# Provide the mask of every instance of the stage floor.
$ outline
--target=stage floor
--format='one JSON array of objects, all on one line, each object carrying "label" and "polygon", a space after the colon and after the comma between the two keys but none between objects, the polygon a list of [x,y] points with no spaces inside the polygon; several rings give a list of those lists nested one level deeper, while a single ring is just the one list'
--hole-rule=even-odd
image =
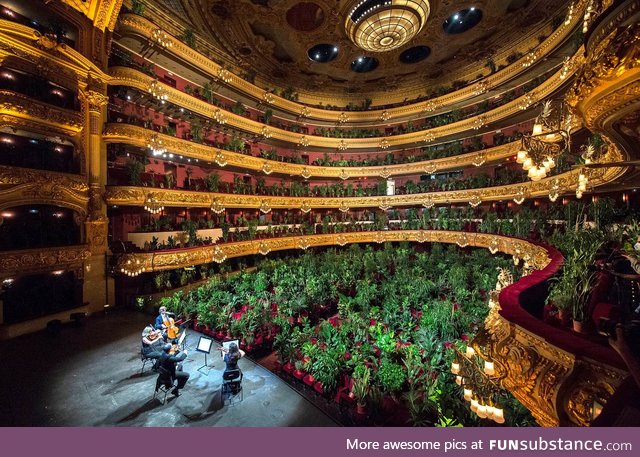
[{"label": "stage floor", "polygon": [[242,395],[222,400],[220,388],[224,366],[215,342],[207,359],[210,370],[197,371],[204,363],[204,354],[194,351],[200,334],[189,330],[185,342],[189,353],[183,369],[191,374],[189,381],[179,397],[168,395],[166,405],[153,398],[156,376],[148,364],[141,375],[140,337],[143,327],[155,318],[132,311],[114,311],[108,316],[90,317],[78,328],[66,323],[57,335],[40,332],[0,343],[0,364],[2,371],[0,378],[0,426],[199,426],[243,427],[248,426],[284,427],[289,426],[337,426],[335,422],[275,375],[247,358],[240,359],[239,365],[244,374]]}]

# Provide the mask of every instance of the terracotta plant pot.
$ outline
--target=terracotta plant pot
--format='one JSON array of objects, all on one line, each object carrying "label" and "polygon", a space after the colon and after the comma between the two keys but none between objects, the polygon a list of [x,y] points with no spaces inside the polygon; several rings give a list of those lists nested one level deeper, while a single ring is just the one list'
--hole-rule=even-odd
[{"label": "terracotta plant pot", "polygon": [[574,320],[573,323],[573,330],[577,333],[583,333],[581,334],[587,333],[587,327],[585,323],[583,322]]},{"label": "terracotta plant pot", "polygon": [[366,410],[366,404],[362,404],[358,403],[356,405],[356,414],[363,416],[366,415],[367,411]]}]

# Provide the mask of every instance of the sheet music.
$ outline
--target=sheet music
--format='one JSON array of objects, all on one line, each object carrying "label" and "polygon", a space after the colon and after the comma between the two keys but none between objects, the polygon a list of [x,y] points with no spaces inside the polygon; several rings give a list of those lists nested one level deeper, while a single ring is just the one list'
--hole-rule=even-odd
[{"label": "sheet music", "polygon": [[[222,347],[228,351],[231,344],[234,343],[239,347],[239,340],[235,339],[237,340],[234,340],[226,341],[222,343]],[[224,357],[224,352],[221,352],[221,356]]]}]

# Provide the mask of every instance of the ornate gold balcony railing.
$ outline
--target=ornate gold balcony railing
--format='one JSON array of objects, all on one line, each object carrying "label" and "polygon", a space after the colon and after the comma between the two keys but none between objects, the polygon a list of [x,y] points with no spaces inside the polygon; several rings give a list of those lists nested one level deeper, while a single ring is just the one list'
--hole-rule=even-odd
[{"label": "ornate gold balcony railing", "polygon": [[71,174],[44,171],[14,167],[0,166],[0,209],[27,204],[49,204],[68,207],[82,215],[86,215],[89,199],[89,188],[85,177]]},{"label": "ornate gold balcony railing", "polygon": [[[446,138],[459,133],[474,130],[502,120],[522,112],[523,103],[534,104],[549,97],[566,82],[567,70],[561,68],[544,82],[526,94],[503,105],[473,117],[438,127],[402,134],[384,137],[358,138],[343,138],[325,137],[292,132],[274,127],[269,128],[272,139],[289,143],[293,147],[304,141],[312,148],[346,149],[350,151],[365,150],[379,150],[381,142],[384,139],[388,148],[400,148],[423,143],[427,137],[438,138]],[[206,118],[212,118],[214,106],[163,83],[156,82],[154,78],[134,69],[123,67],[114,67],[112,71],[112,77],[108,84],[130,86],[146,92],[152,83],[160,85],[170,102],[185,108]],[[225,112],[228,126],[260,136],[264,127],[264,124],[230,112]],[[568,70],[570,75],[575,70],[575,65]],[[581,57],[575,57],[578,61]]]},{"label": "ornate gold balcony railing", "polygon": [[[362,111],[350,111],[349,115],[353,123],[372,123],[380,121],[382,111],[387,111],[391,120],[413,117],[422,113],[427,103],[438,107],[453,106],[475,96],[476,83],[460,90],[426,101],[394,108]],[[527,37],[521,44],[522,49],[529,50],[532,46],[536,46],[534,52],[538,61],[547,56],[569,36],[581,22],[584,9],[588,1],[580,0],[574,6],[573,13],[568,23],[564,23],[540,44],[536,36]],[[223,67],[174,37],[170,37],[172,46],[166,51],[215,78]],[[142,37],[145,44],[153,41],[153,34],[159,27],[147,19],[134,14],[121,14],[117,28],[122,36],[135,35]],[[340,111],[325,110],[311,107],[285,99],[274,94],[272,100],[272,106],[288,112],[294,116],[299,116],[304,106],[308,118],[334,123],[339,120]],[[488,87],[496,87],[529,70],[522,64],[527,60],[525,56],[513,64],[483,79]],[[233,75],[226,84],[235,90],[260,101],[264,99],[265,90]],[[344,100],[305,94],[305,101],[311,104],[327,103],[337,105],[344,104]],[[406,98],[415,98],[422,89],[417,87],[412,93],[405,92],[394,94],[398,102]],[[504,55],[495,56],[497,60],[506,59],[506,50]],[[474,79],[478,71],[474,71],[467,79]],[[508,52],[512,52],[514,48],[510,48]]]},{"label": "ornate gold balcony railing", "polygon": [[72,246],[45,248],[0,252],[0,278],[7,278],[19,274],[31,273],[43,271],[60,270],[67,270],[73,268],[81,268],[84,261],[90,258],[91,252],[87,245],[76,245]]},{"label": "ornate gold balcony railing", "polygon": [[30,98],[12,91],[0,90],[0,117],[5,118],[12,117],[18,120],[27,130],[29,125],[36,125],[49,127],[66,135],[75,136],[81,131],[83,126],[81,114],[75,111],[56,107]]},{"label": "ornate gold balcony railing", "polygon": [[164,146],[168,151],[190,158],[211,162],[222,163],[226,166],[242,168],[246,170],[263,171],[266,163],[272,173],[297,176],[323,178],[336,178],[383,177],[430,173],[468,167],[478,160],[479,154],[483,155],[486,164],[504,162],[509,157],[514,156],[520,147],[521,142],[517,141],[483,150],[432,160],[381,166],[359,167],[331,167],[295,164],[261,158],[224,150],[167,135],[157,133],[141,127],[120,123],[112,123],[105,126],[103,138],[108,143],[120,143],[129,144],[144,148],[150,143],[150,138],[156,136],[161,139]]},{"label": "ornate gold balcony railing", "polygon": [[223,259],[259,254],[270,251],[293,249],[305,249],[313,247],[359,243],[377,243],[406,241],[423,243],[425,242],[460,243],[464,241],[465,245],[476,247],[493,247],[506,254],[526,256],[531,259],[529,263],[533,268],[542,269],[548,264],[549,259],[544,248],[524,240],[490,234],[458,232],[437,230],[392,230],[388,231],[351,232],[332,234],[280,237],[218,244],[207,246],[121,255],[117,263],[116,270],[127,269],[127,263],[140,265],[147,272],[159,271],[209,263]]},{"label": "ornate gold balcony railing", "polygon": [[618,167],[587,169],[589,170],[576,169],[535,182],[529,181],[521,183],[493,187],[451,191],[387,196],[347,197],[326,198],[318,197],[293,197],[214,193],[171,189],[118,186],[107,187],[105,197],[108,204],[126,206],[143,206],[148,195],[152,193],[159,205],[166,207],[186,207],[209,208],[215,203],[219,208],[254,208],[267,212],[273,209],[320,209],[339,208],[344,211],[354,208],[380,208],[387,209],[392,207],[441,205],[455,203],[471,203],[475,206],[483,202],[508,200],[517,195],[523,195],[529,197],[546,197],[553,193],[560,195],[575,191],[578,185],[578,179],[581,173],[586,173],[589,179],[589,185],[595,187],[605,184],[617,178],[625,169]]}]

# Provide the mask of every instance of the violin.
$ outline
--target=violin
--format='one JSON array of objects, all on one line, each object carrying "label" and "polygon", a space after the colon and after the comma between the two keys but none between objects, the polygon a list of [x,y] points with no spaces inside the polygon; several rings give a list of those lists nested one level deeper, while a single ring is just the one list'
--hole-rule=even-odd
[{"label": "violin", "polygon": [[147,335],[147,339],[151,341],[155,341],[156,339],[160,337],[162,332],[159,330],[153,330]]}]

